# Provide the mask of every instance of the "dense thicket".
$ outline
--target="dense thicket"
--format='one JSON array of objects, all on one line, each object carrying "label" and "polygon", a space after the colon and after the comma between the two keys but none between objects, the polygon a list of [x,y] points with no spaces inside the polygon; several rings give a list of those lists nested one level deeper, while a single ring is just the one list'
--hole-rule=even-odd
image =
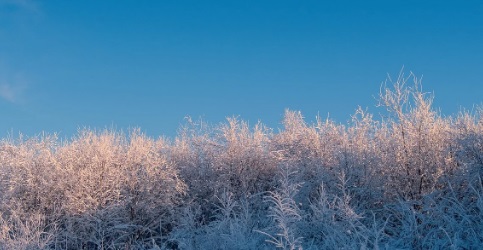
[{"label": "dense thicket", "polygon": [[382,119],[376,119],[362,109],[358,108],[349,124],[342,125],[330,120],[319,119],[313,124],[307,124],[300,112],[286,111],[282,131],[274,131],[261,124],[251,127],[245,122],[232,118],[217,126],[208,126],[189,121],[174,140],[162,139],[154,140],[135,130],[126,135],[118,132],[82,130],[72,140],[62,141],[52,134],[31,138],[5,139],[0,142],[0,249],[7,249],[334,249],[384,248],[397,249],[458,248],[477,249],[483,245],[483,109],[444,118],[432,109],[432,97],[422,92],[420,83],[413,75],[401,76],[396,81],[382,87],[379,106],[384,107]]}]

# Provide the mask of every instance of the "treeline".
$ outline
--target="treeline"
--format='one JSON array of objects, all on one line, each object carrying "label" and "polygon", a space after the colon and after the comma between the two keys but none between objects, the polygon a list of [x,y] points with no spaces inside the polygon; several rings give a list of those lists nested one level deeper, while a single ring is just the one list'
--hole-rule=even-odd
[{"label": "treeline", "polygon": [[83,130],[70,140],[59,140],[56,135],[44,135],[32,138],[4,139],[0,142],[0,249],[313,249],[478,249],[483,245],[483,109],[444,117],[432,109],[432,96],[424,93],[418,80],[411,74],[382,86],[378,105],[383,109],[383,117],[376,119],[361,108],[357,109],[349,124],[343,125],[327,119],[318,119],[314,124],[307,124],[300,112],[286,110],[282,131],[274,131],[259,123],[252,127],[234,117],[215,127],[189,121],[174,140],[163,138],[153,140],[135,129],[126,135],[121,132]]}]

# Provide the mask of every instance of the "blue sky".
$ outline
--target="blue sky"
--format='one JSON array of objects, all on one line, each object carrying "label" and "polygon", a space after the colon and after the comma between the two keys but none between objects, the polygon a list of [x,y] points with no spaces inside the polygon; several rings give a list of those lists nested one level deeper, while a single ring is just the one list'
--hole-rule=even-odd
[{"label": "blue sky", "polygon": [[20,131],[31,136],[43,132],[59,132],[61,136],[71,137],[79,127],[125,129],[138,126],[150,136],[174,136],[187,115],[217,124],[233,114],[253,124],[260,120],[271,127],[279,127],[285,108],[302,111],[309,121],[318,114],[330,117],[341,123],[346,123],[359,104],[377,115],[376,100],[380,85],[387,74],[396,75],[402,67],[423,77],[424,90],[435,93],[435,106],[446,115],[458,112],[463,107],[469,109],[483,101],[483,2],[474,0],[462,1],[181,1],[70,1],[0,0],[0,137]]}]

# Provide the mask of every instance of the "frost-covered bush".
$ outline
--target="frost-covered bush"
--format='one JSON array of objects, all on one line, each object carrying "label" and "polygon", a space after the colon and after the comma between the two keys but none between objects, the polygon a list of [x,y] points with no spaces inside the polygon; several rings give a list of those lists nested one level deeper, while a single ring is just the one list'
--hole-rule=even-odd
[{"label": "frost-covered bush", "polygon": [[[27,241],[26,237],[41,241],[50,240],[42,243],[44,247],[77,249],[84,248],[119,248],[140,241],[162,242],[161,235],[175,225],[175,210],[185,190],[184,183],[177,177],[177,171],[167,160],[162,151],[165,143],[161,140],[155,141],[134,130],[128,138],[118,133],[105,131],[100,133],[82,129],[77,137],[68,142],[59,142],[55,136],[13,141],[3,141],[0,149],[2,181],[0,193],[1,222],[4,232],[0,247],[3,241],[6,247],[15,239]],[[40,217],[30,230],[39,230],[36,232],[28,232],[22,228],[27,227],[36,216]],[[32,238],[31,234],[40,234]]]},{"label": "frost-covered bush", "polygon": [[331,120],[318,117],[315,123],[307,123],[300,112],[287,110],[283,119],[283,128],[276,132],[260,123],[252,127],[237,118],[228,118],[225,123],[214,125],[189,121],[175,139],[151,139],[135,129],[126,135],[121,132],[82,130],[72,139],[62,141],[54,134],[35,137],[5,138],[0,143],[0,249],[314,249],[479,249],[483,243],[483,108],[472,113],[463,112],[455,117],[443,117],[432,108],[432,96],[422,91],[420,81],[413,74],[401,75],[394,81],[388,80],[381,89],[379,105],[383,107],[381,119],[377,119],[365,109],[357,108],[348,124],[339,124]]}]

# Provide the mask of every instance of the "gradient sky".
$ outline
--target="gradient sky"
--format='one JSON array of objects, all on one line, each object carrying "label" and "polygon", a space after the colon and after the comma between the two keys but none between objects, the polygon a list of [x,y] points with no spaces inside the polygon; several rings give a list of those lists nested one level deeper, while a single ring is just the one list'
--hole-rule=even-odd
[{"label": "gradient sky", "polygon": [[346,123],[359,104],[377,115],[376,100],[380,86],[388,73],[395,77],[402,67],[423,77],[424,90],[435,93],[435,107],[445,115],[456,113],[463,107],[469,109],[483,101],[483,1],[472,0],[462,1],[215,1],[70,1],[0,0],[0,137],[20,132],[32,136],[44,131],[58,133],[69,138],[81,127],[126,129],[138,126],[150,136],[174,136],[185,116],[198,117],[215,124],[234,114],[254,125],[259,120],[271,127],[279,127],[285,108],[299,110],[311,121],[318,114],[324,117],[328,114],[337,122]]}]

